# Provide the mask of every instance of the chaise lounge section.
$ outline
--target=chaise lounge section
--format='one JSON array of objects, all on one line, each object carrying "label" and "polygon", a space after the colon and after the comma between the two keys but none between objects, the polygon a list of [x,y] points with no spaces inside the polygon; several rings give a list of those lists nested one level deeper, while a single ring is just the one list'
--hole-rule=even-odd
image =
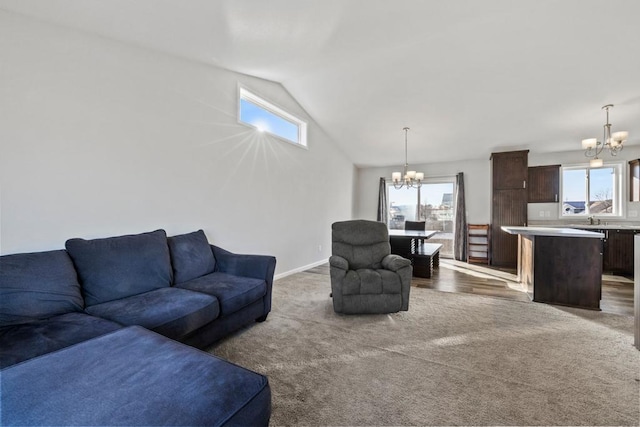
[{"label": "chaise lounge section", "polygon": [[2,371],[2,425],[50,425],[139,426],[162,425],[172,426],[225,425],[247,426],[268,424],[271,407],[271,395],[267,378],[206,353],[194,349],[134,325],[10,367]]},{"label": "chaise lounge section", "polygon": [[[236,330],[257,321],[264,321],[270,310],[275,258],[269,256],[237,255],[209,244],[202,230],[168,238],[164,230],[93,240],[69,239],[64,250],[0,256],[0,364],[2,379],[2,424],[72,424],[201,425],[250,424],[268,424],[270,413],[270,389],[266,378],[192,348],[205,348]],[[186,404],[190,409],[178,424],[176,418],[157,408],[167,408]],[[190,397],[169,403],[163,395],[172,387]],[[72,405],[88,398],[99,405]],[[141,383],[135,387],[124,372]],[[140,405],[149,408],[141,413],[133,409]],[[55,398],[39,399],[55,391]],[[119,408],[119,398],[130,403]],[[171,414],[179,414],[177,407]]]}]

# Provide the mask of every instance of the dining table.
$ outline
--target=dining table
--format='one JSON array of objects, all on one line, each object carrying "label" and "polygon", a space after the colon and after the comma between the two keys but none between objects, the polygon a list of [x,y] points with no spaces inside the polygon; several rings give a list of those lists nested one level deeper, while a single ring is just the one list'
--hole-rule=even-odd
[{"label": "dining table", "polygon": [[410,259],[412,254],[421,243],[436,234],[439,230],[405,230],[391,229],[388,230],[391,249],[391,253]]}]

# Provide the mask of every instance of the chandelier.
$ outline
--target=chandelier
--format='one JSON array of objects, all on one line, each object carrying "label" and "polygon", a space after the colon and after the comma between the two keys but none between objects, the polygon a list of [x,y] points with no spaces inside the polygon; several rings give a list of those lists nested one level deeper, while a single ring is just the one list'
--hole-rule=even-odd
[{"label": "chandelier", "polygon": [[623,148],[623,144],[628,138],[628,131],[622,131],[611,133],[611,125],[609,122],[609,110],[615,106],[612,104],[607,104],[601,108],[606,111],[606,124],[603,126],[604,130],[603,140],[598,142],[597,138],[582,139],[582,147],[585,151],[585,156],[591,158],[590,163],[590,167],[601,167],[603,164],[603,160],[598,157],[603,150],[607,148],[612,156],[616,156]]},{"label": "chandelier", "polygon": [[408,170],[409,165],[407,159],[407,136],[409,127],[404,127],[403,129],[405,132],[405,161],[403,173],[399,172],[392,172],[392,178],[393,184],[396,189],[401,189],[404,185],[407,188],[415,187],[416,188],[420,188],[424,179],[424,173],[420,172],[412,171]]}]

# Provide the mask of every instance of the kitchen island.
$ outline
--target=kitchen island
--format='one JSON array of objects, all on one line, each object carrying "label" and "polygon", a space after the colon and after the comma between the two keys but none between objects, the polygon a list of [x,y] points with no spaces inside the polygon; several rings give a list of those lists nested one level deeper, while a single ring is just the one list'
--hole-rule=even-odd
[{"label": "kitchen island", "polygon": [[596,310],[600,310],[602,278],[602,245],[603,233],[569,228],[539,227],[503,226],[505,232],[518,235],[518,279],[526,288],[529,295],[534,301]]}]

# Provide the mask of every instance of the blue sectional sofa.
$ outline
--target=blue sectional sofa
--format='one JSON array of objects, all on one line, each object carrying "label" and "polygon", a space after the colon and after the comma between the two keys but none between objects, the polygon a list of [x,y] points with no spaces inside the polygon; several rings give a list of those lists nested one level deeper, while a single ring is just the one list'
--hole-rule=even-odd
[{"label": "blue sectional sofa", "polygon": [[275,257],[234,254],[209,244],[202,230],[168,238],[163,229],[147,233],[91,240],[69,239],[64,250],[0,256],[0,425],[268,425],[271,405],[270,390],[266,377],[199,351],[236,330],[257,321],[264,321],[270,311]]}]

